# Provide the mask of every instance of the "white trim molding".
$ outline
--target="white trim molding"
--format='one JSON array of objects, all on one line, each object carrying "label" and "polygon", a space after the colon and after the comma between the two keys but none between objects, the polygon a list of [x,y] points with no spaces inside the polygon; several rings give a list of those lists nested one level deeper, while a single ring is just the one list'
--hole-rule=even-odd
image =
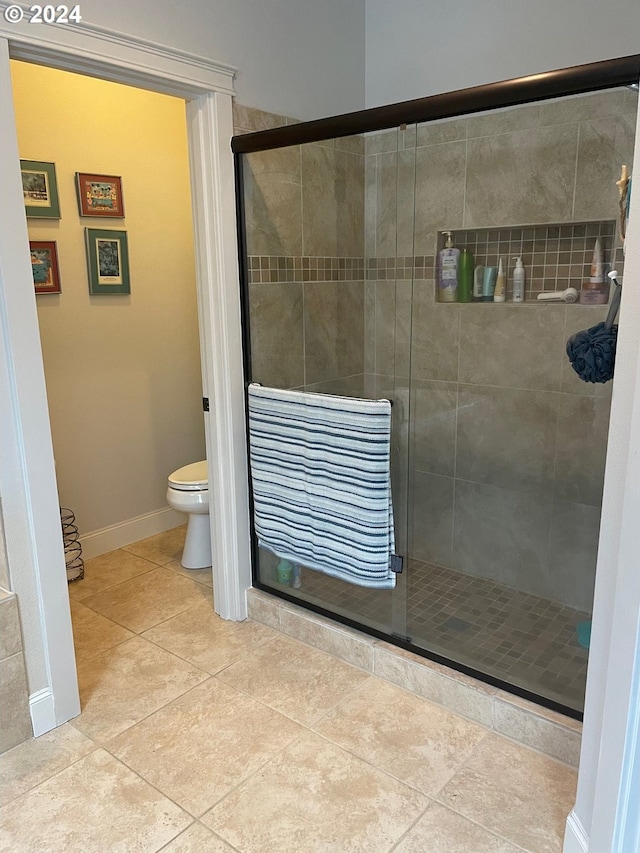
[{"label": "white trim molding", "polygon": [[[632,193],[625,245],[625,266],[609,429],[593,611],[593,626],[589,659],[581,756],[574,812],[583,828],[592,853],[636,853],[639,844],[640,762],[639,741],[640,707],[640,578],[638,570],[640,499],[640,337],[638,331],[640,312],[640,290],[636,285],[640,277],[640,195]],[[640,161],[640,113],[637,118],[634,162]],[[570,851],[568,834],[564,853]]]},{"label": "white trim molding", "polygon": [[186,523],[189,518],[185,515],[167,507],[126,520],[86,534],[80,537],[83,559],[87,560],[126,546],[138,541],[174,528]]},{"label": "white trim molding", "polygon": [[564,841],[563,853],[588,853],[589,849],[589,840],[582,824],[573,810],[567,819],[565,836]]},{"label": "white trim molding", "polygon": [[44,689],[38,691],[30,696],[29,701],[29,707],[34,738],[46,733],[56,727],[59,723],[56,718],[54,696],[50,689]]},{"label": "white trim molding", "polygon": [[0,397],[0,433],[4,437],[0,463],[0,493],[2,497],[7,556],[12,590],[18,595],[23,631],[23,648],[29,693],[50,690],[54,697],[54,720],[59,724],[77,715],[80,710],[66,573],[50,427],[36,307],[29,267],[27,228],[19,169],[19,158],[11,86],[8,42],[0,37],[0,187],[0,335],[3,351],[0,357],[0,385],[6,385],[6,393]]},{"label": "white trim molding", "polygon": [[210,398],[209,413],[205,418],[207,454],[209,468],[215,611],[225,619],[242,620],[247,616],[246,590],[251,586],[251,564],[248,501],[248,475],[245,424],[240,297],[235,216],[235,185],[230,141],[233,131],[231,99],[208,95],[187,104],[196,252],[201,349],[203,365],[204,396]]},{"label": "white trim molding", "polygon": [[[210,92],[234,95],[233,80],[236,71],[234,67],[133,36],[82,21],[77,24],[29,24],[30,6],[23,3],[9,3],[0,2],[0,36],[9,39],[11,58],[45,64],[62,69],[186,98],[190,98]],[[23,9],[24,17],[20,23],[8,23],[4,18],[4,10],[10,5]]]},{"label": "white trim molding", "polygon": [[624,853],[631,850],[640,851],[640,630],[635,653],[635,664],[630,701],[622,766],[620,792],[616,816],[613,850],[617,853]]}]

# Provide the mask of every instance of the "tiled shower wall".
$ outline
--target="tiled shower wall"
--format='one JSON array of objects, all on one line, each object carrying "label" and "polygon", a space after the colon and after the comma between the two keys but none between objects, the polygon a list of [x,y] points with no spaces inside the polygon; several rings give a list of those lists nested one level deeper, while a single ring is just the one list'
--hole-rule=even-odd
[{"label": "tiled shower wall", "polygon": [[[251,154],[245,158],[245,197],[247,240],[250,267],[251,347],[254,381],[279,387],[304,387],[308,390],[363,395],[364,359],[364,138],[357,136],[344,139]],[[285,118],[235,106],[236,133],[287,124]]]},{"label": "tiled shower wall", "polygon": [[[438,231],[445,229],[467,229],[617,219],[617,198],[614,182],[619,179],[621,163],[631,164],[638,99],[638,93],[625,88],[494,111],[463,118],[428,123],[400,131],[399,141],[394,130],[367,137],[367,232],[365,244],[367,258],[399,256],[434,256]],[[414,230],[414,195],[405,191],[416,181]]]},{"label": "tiled shower wall", "polygon": [[[577,305],[437,305],[433,279],[437,234],[444,229],[476,229],[617,220],[616,182],[623,162],[631,166],[637,95],[625,89],[393,131],[248,155],[246,188],[253,378],[265,384],[347,394],[393,396],[397,452],[405,457],[411,432],[409,520],[413,555],[589,610],[591,602],[611,386],[587,386],[574,375],[563,352],[567,336],[602,319],[603,308]],[[236,108],[237,130],[256,130],[287,123],[284,118]],[[411,410],[412,427],[402,418]],[[396,514],[406,512],[398,500]]]},{"label": "tiled shower wall", "polygon": [[[631,166],[638,95],[624,89],[422,126],[396,134],[384,132],[367,140],[366,254],[369,271],[365,287],[365,367],[368,394],[395,392],[406,406],[410,397],[411,539],[413,556],[494,580],[587,610],[591,608],[611,387],[580,382],[565,357],[564,346],[568,336],[603,319],[606,307],[558,304],[494,304],[442,305],[435,302],[434,259],[438,231],[445,229],[475,229],[524,224],[617,220],[617,181],[622,163]],[[402,263],[387,264],[396,244]],[[416,181],[414,231],[411,186]],[[558,271],[547,270],[548,277],[558,282]],[[398,278],[385,280],[384,268]]]}]

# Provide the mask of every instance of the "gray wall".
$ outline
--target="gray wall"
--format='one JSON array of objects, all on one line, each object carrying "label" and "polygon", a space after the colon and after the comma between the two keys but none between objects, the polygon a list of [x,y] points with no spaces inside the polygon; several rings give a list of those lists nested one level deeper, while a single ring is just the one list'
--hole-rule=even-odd
[{"label": "gray wall", "polygon": [[171,0],[156,0],[152,3],[126,0],[86,0],[80,5],[84,23],[95,24],[237,67],[235,90],[240,103],[306,120],[364,108],[365,42],[365,0],[192,0],[177,5]]},{"label": "gray wall", "polygon": [[366,106],[370,107],[566,67],[640,53],[640,9],[636,0],[564,0],[560,3],[549,0],[538,0],[534,6],[527,0],[455,0],[449,3],[427,3],[422,0],[402,0],[394,4],[386,0],[366,0]]}]

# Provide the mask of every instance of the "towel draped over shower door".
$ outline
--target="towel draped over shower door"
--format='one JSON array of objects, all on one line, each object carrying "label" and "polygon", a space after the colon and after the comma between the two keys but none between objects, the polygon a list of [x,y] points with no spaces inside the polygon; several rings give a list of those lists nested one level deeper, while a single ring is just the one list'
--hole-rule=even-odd
[{"label": "towel draped over shower door", "polygon": [[395,587],[395,575],[390,566],[394,548],[394,533],[390,478],[390,447],[391,405],[388,400],[369,400],[270,388],[251,383],[248,394],[250,458],[254,505],[254,523],[259,545],[284,559],[361,586],[386,589]]}]

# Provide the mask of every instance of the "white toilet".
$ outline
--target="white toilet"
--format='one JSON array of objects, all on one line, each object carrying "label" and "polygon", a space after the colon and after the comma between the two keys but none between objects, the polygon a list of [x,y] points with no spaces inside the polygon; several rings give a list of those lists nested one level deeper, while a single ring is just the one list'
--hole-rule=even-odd
[{"label": "white toilet", "polygon": [[212,566],[209,509],[208,472],[206,460],[187,465],[169,475],[166,499],[169,506],[178,511],[188,514],[189,518],[181,565],[188,569],[200,569]]}]

